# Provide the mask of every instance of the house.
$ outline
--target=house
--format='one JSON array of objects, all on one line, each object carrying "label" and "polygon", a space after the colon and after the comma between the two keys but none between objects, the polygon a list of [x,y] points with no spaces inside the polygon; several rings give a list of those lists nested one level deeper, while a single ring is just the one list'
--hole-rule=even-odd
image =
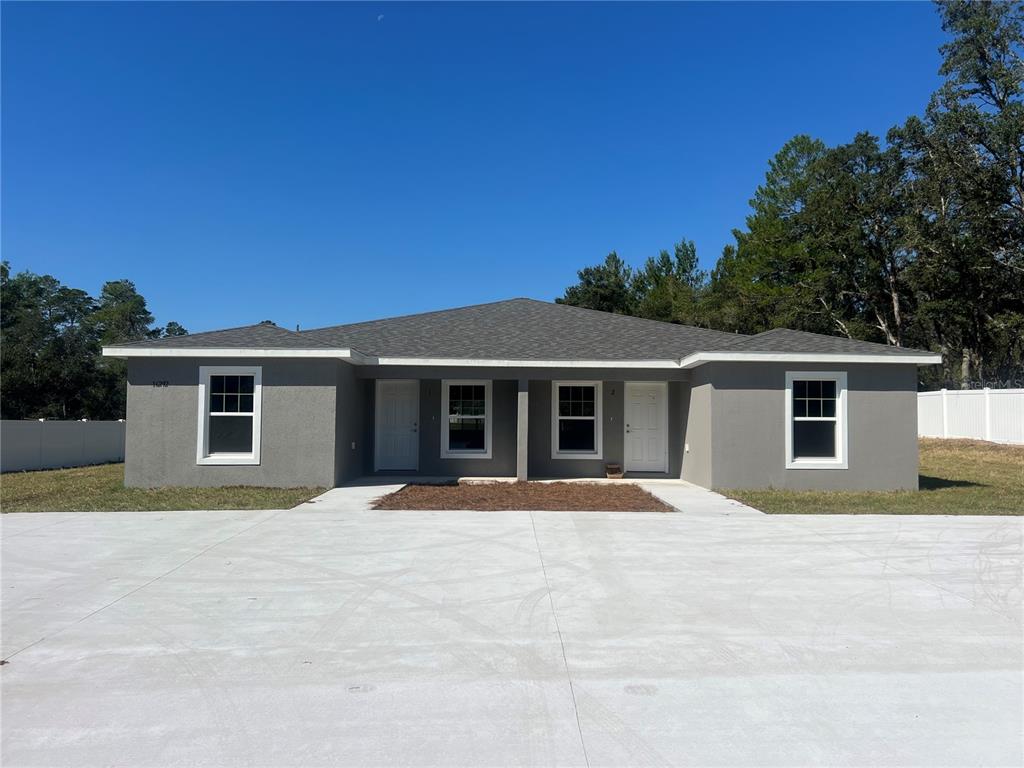
[{"label": "house", "polygon": [[132,486],[188,485],[333,486],[360,476],[378,474],[539,478],[604,476],[606,464],[619,463],[630,476],[680,478],[708,488],[911,489],[917,488],[916,367],[941,362],[934,353],[782,329],[746,336],[519,298],[500,302],[298,332],[264,324],[107,347],[103,354],[128,360],[126,484]]}]

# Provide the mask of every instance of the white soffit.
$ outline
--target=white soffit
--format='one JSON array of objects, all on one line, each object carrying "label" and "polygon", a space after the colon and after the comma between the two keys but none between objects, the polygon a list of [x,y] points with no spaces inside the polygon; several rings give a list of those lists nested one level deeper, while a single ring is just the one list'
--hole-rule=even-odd
[{"label": "white soffit", "polygon": [[128,345],[103,347],[103,355],[108,357],[171,358],[305,358],[340,359],[355,365],[426,367],[536,368],[645,369],[691,369],[709,362],[763,362],[845,364],[908,364],[925,365],[942,363],[941,355],[899,354],[850,354],[739,352],[698,352],[679,360],[525,360],[475,358],[373,357],[349,348],[318,348],[296,349],[262,348],[215,348],[153,347]]},{"label": "white soffit", "polygon": [[942,362],[942,355],[898,354],[861,354],[795,353],[737,352],[700,352],[688,356],[680,362],[680,368],[689,369],[710,362],[765,362],[843,364],[881,363],[886,364],[937,364]]}]

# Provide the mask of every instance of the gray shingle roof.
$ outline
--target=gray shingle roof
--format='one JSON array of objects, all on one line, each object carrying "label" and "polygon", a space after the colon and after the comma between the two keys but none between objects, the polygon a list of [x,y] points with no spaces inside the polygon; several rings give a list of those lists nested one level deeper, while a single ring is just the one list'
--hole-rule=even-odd
[{"label": "gray shingle roof", "polygon": [[119,347],[143,347],[177,349],[186,348],[235,348],[298,349],[319,348],[325,346],[313,338],[266,323],[257,324],[228,329],[126,343],[115,345]]},{"label": "gray shingle roof", "polygon": [[298,332],[294,332],[267,323],[115,346],[174,349],[235,348],[290,350],[346,348],[373,357],[447,358],[534,361],[679,360],[697,352],[749,352],[823,354],[928,355],[933,353],[786,329],[776,329],[752,336],[742,335],[644,319],[522,298]]},{"label": "gray shingle roof", "polygon": [[749,352],[823,354],[917,355],[928,355],[935,354],[927,351],[875,343],[782,328],[777,328],[752,336],[742,336],[727,347],[728,351]]},{"label": "gray shingle roof", "polygon": [[643,319],[523,298],[460,308],[305,331],[300,334],[333,346],[348,347],[376,357],[415,357],[522,360],[677,360],[693,352],[718,347],[736,337],[728,333]]}]

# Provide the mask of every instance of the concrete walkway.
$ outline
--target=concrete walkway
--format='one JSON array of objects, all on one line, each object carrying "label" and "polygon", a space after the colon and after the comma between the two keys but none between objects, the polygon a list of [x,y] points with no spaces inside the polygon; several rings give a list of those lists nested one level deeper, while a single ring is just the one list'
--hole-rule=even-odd
[{"label": "concrete walkway", "polygon": [[[678,480],[659,480],[583,480],[579,482],[594,482],[612,484],[635,483],[683,514],[699,516],[763,516],[762,512],[709,490]],[[374,477],[360,479],[330,490],[308,503],[322,511],[344,511],[355,512],[368,510],[374,499],[398,490],[407,482],[416,482],[417,478],[385,478]],[[419,482],[427,482],[422,478],[418,478]]]},{"label": "concrete walkway", "polygon": [[722,513],[685,513],[372,512],[354,491],[332,492],[292,511],[3,515],[2,538],[2,741],[0,761],[5,766],[341,766],[1021,765],[1024,704],[1020,517],[785,517]]}]

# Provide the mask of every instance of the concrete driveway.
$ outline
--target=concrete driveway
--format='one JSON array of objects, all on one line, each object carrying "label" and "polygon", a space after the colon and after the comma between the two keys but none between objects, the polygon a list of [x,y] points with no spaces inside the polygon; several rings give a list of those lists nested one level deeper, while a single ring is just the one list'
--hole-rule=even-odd
[{"label": "concrete driveway", "polygon": [[1021,765],[1024,714],[1020,518],[779,517],[721,514],[370,512],[355,494],[335,498],[291,511],[5,515],[2,520],[2,728],[2,765],[237,766],[552,765]]}]

